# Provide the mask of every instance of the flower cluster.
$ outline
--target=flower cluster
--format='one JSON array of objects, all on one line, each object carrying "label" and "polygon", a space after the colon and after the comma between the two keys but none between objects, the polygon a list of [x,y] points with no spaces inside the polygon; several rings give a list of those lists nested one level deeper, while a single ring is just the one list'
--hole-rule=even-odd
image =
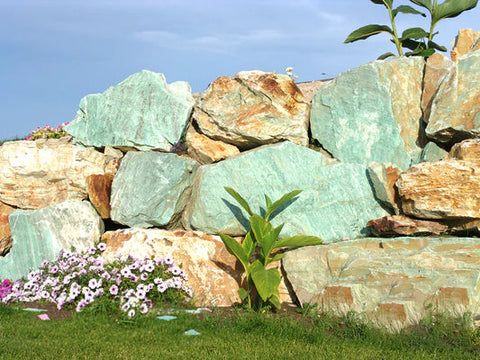
[{"label": "flower cluster", "polygon": [[68,135],[64,130],[63,128],[70,123],[66,122],[62,124],[55,128],[52,127],[46,124],[43,128],[39,127],[38,126],[36,130],[32,130],[29,136],[26,137],[25,140],[34,140],[44,138],[60,138],[64,136]]},{"label": "flower cluster", "polygon": [[0,300],[2,299],[11,291],[12,285],[11,281],[9,279],[5,279],[4,281],[0,283]]},{"label": "flower cluster", "polygon": [[67,308],[75,308],[78,313],[91,304],[100,305],[110,303],[130,318],[140,314],[147,314],[155,304],[167,301],[180,301],[192,296],[192,290],[185,285],[187,278],[185,271],[175,264],[171,257],[156,258],[139,260],[129,257],[120,258],[111,263],[107,263],[100,256],[106,247],[105,243],[101,243],[94,247],[90,248],[81,253],[61,251],[56,261],[50,263],[44,260],[39,270],[30,272],[27,277],[13,283],[0,301],[4,303],[19,302],[44,301],[56,303],[58,309]]}]

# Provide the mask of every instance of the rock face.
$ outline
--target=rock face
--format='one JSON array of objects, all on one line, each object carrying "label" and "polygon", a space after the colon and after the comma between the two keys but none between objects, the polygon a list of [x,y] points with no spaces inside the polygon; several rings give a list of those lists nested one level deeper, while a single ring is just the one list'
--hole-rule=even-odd
[{"label": "rock face", "polygon": [[37,209],[68,200],[81,200],[87,198],[85,178],[93,174],[103,174],[108,163],[107,156],[93,149],[76,146],[61,139],[51,139],[47,141],[17,141],[4,143],[0,148],[0,200],[5,203],[23,209]]},{"label": "rock face", "polygon": [[403,213],[415,217],[425,219],[472,218],[480,218],[480,179],[479,170],[480,162],[475,162],[449,159],[444,161],[416,164],[401,174],[397,183]]},{"label": "rock face", "polygon": [[480,131],[480,84],[480,51],[476,51],[465,56],[459,59],[447,76],[441,83],[432,105],[429,122],[426,128],[426,134],[438,144],[444,144],[449,147],[455,143],[465,139],[479,137]]},{"label": "rock face", "polygon": [[222,141],[236,146],[241,149],[248,149],[265,144],[288,140],[300,145],[308,146],[308,129],[309,105],[292,79],[287,76],[257,71],[243,71],[232,77],[223,77],[216,79],[202,95],[197,102],[193,117],[201,133],[213,139]]},{"label": "rock face", "polygon": [[472,161],[480,161],[480,139],[468,139],[454,145],[449,152],[448,157],[459,160]]},{"label": "rock face", "polygon": [[93,245],[98,241],[104,230],[104,224],[91,204],[85,201],[67,201],[38,210],[17,210],[10,215],[10,223],[13,245],[8,255],[0,259],[0,278],[18,279],[27,275],[29,271],[38,268],[43,260],[54,261],[61,249],[70,250],[71,246],[81,250]]},{"label": "rock face", "polygon": [[110,173],[106,173],[102,175],[91,175],[86,178],[87,189],[88,197],[90,201],[100,215],[102,219],[110,219],[110,213],[111,209],[110,205],[111,189],[114,175]]},{"label": "rock face", "polygon": [[0,256],[4,256],[8,252],[12,245],[12,241],[10,228],[9,223],[9,215],[16,209],[1,202],[0,203]]},{"label": "rock face", "polygon": [[325,85],[331,81],[333,79],[328,79],[326,80],[320,80],[307,82],[297,83],[296,84],[299,89],[302,93],[304,97],[307,102],[311,102],[311,101],[318,90]]},{"label": "rock face", "polygon": [[387,216],[374,220],[370,220],[367,224],[367,226],[372,228],[372,232],[377,236],[382,237],[393,236],[431,235],[429,234],[438,235],[448,233],[448,226],[434,221],[421,220],[413,219],[403,215],[396,215],[394,216]]},{"label": "rock face", "polygon": [[448,152],[441,148],[433,142],[428,142],[422,150],[419,161],[417,162],[432,162],[441,160],[447,156]]},{"label": "rock face", "polygon": [[219,237],[192,231],[168,231],[156,229],[142,229],[135,228],[106,232],[101,239],[106,242],[107,248],[102,256],[109,261],[114,260],[116,255],[129,255],[140,258],[156,256],[171,256],[177,264],[182,264],[184,269],[188,276],[188,285],[194,288],[194,301],[197,306],[229,306],[240,300],[237,294],[242,273],[240,264],[236,264],[236,259],[228,253]]},{"label": "rock face", "polygon": [[352,162],[367,165],[374,161],[394,164],[403,170],[407,169],[413,160],[417,158],[421,150],[418,145],[424,142],[419,133],[422,111],[420,107],[424,60],[417,57],[399,58],[388,61],[375,61],[339,75],[336,79],[320,88],[312,101],[311,124],[312,137],[320,142],[324,148],[336,158],[345,162]]},{"label": "rock face", "polygon": [[399,203],[398,194],[395,184],[398,179],[400,171],[397,167],[388,164],[373,162],[367,168],[368,179],[371,181],[375,196],[380,202],[383,205],[393,213],[398,214],[399,210],[398,201]]},{"label": "rock face", "polygon": [[395,328],[399,328],[417,322],[424,314],[428,305],[432,304],[435,310],[451,312],[455,315],[472,310],[474,315],[478,313],[477,305],[480,299],[477,291],[479,283],[480,244],[476,238],[406,238],[393,239],[369,238],[333,244],[302,248],[288,252],[282,261],[287,277],[300,303],[318,303],[323,310],[343,313],[354,311],[365,314],[368,318]]},{"label": "rock face", "polygon": [[475,32],[471,29],[461,29],[457,37],[456,37],[453,50],[450,53],[452,61],[456,61],[462,56],[470,52],[475,51],[480,49],[480,32]]},{"label": "rock face", "polygon": [[125,156],[112,184],[111,205],[111,217],[113,221],[132,227],[145,227],[173,225],[184,207],[189,195],[189,190],[197,163],[191,160],[183,158],[171,153],[149,152],[128,152]]},{"label": "rock face", "polygon": [[144,70],[129,77],[117,85],[108,89],[102,94],[96,94],[88,95],[80,101],[80,108],[75,119],[63,129],[70,134],[78,141],[85,145],[101,147],[107,145],[119,147],[128,147],[146,150],[151,149],[161,149],[167,151],[179,140],[186,127],[191,114],[194,102],[189,84],[185,82],[178,82],[167,84],[164,75]]},{"label": "rock face", "polygon": [[[281,236],[302,234],[319,236],[325,242],[339,241],[346,238],[355,238],[365,234],[367,220],[387,215],[374,198],[371,187],[366,176],[366,168],[358,164],[341,164],[326,166],[322,165],[324,158],[321,154],[310,149],[288,142],[267,146],[215,164],[202,166],[198,172],[192,188],[192,199],[185,211],[184,226],[214,234],[223,233],[233,235],[245,234],[248,223],[248,216],[225,190],[225,186],[231,187],[240,193],[250,205],[255,213],[259,213],[259,208],[264,206],[264,193],[274,201],[289,192],[299,188],[304,191],[278,215],[271,219],[274,225],[285,223]],[[231,174],[241,174],[236,177]]]}]

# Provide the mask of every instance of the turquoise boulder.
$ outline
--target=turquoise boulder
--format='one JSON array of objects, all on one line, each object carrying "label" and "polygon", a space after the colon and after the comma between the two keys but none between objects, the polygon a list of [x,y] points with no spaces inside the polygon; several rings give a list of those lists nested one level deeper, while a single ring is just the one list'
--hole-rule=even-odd
[{"label": "turquoise boulder", "polygon": [[192,111],[194,103],[189,84],[185,82],[176,82],[168,85],[163,74],[144,70],[129,77],[117,85],[109,88],[104,93],[88,95],[81,100],[79,110],[75,119],[69,124],[64,129],[80,143],[89,146],[101,147],[110,146],[136,148],[141,150],[158,149],[169,151],[174,144],[178,142],[184,132]]},{"label": "turquoise boulder", "polygon": [[376,201],[366,175],[366,168],[359,164],[347,164],[325,165],[327,159],[319,152],[288,142],[265,146],[215,164],[201,166],[196,175],[192,190],[192,198],[184,213],[184,226],[213,234],[222,233],[233,235],[244,235],[249,227],[248,215],[226,191],[224,187],[231,187],[240,193],[252,207],[253,211],[259,213],[265,206],[264,194],[270,196],[273,201],[296,188],[304,191],[296,198],[284,207],[282,211],[271,219],[274,225],[285,223],[281,236],[300,234],[315,235],[320,237],[326,242],[333,242],[362,236],[366,234],[366,224],[369,220],[381,217],[387,214]]}]

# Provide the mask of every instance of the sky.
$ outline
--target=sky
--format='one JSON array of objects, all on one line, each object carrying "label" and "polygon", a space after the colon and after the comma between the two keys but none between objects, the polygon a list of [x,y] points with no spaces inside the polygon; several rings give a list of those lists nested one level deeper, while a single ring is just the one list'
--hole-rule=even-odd
[{"label": "sky", "polygon": [[[74,119],[81,99],[88,94],[103,92],[136,72],[146,69],[164,74],[168,82],[187,81],[195,92],[203,92],[217,77],[234,75],[240,71],[251,70],[284,73],[287,67],[292,67],[300,82],[336,77],[340,73],[374,60],[383,53],[396,50],[387,35],[379,35],[351,44],[343,43],[348,34],[359,27],[370,24],[389,24],[388,13],[384,7],[367,0],[24,0],[0,0],[0,140],[27,136],[31,130],[46,125],[55,126]],[[441,21],[435,30],[440,31],[435,40],[450,50],[452,41],[461,28],[479,30],[480,6],[455,18]],[[428,29],[429,19],[418,16],[399,14],[397,24],[400,32],[409,27],[418,26]],[[394,5],[408,4],[410,2],[395,0]]]}]

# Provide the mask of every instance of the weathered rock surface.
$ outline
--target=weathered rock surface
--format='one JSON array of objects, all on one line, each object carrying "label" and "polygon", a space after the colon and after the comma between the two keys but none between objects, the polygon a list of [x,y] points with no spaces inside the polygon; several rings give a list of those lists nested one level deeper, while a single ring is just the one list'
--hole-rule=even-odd
[{"label": "weathered rock surface", "polygon": [[327,79],[325,80],[319,80],[306,82],[296,83],[297,86],[302,93],[304,97],[307,102],[311,102],[314,96],[319,89],[331,81],[333,79]]},{"label": "weathered rock surface", "polygon": [[367,165],[373,161],[391,163],[403,170],[407,169],[413,160],[419,158],[420,146],[424,141],[419,132],[422,115],[420,104],[422,92],[422,84],[424,60],[417,57],[399,58],[388,61],[375,61],[339,75],[336,79],[319,89],[312,101],[311,124],[312,137],[318,140],[323,147],[336,158],[345,162],[352,162]]},{"label": "weathered rock surface", "polygon": [[83,98],[80,103],[80,108],[75,119],[69,124],[64,129],[82,144],[99,147],[108,145],[119,147],[128,147],[146,150],[151,149],[160,149],[169,151],[173,144],[179,141],[181,136],[185,129],[191,114],[194,102],[189,84],[184,82],[167,83],[163,74],[144,70],[129,77],[117,85],[108,89],[102,94],[92,94]]},{"label": "weathered rock surface", "polygon": [[366,168],[358,164],[340,164],[325,166],[321,163],[325,160],[321,154],[305,147],[289,142],[266,146],[223,161],[217,164],[205,165],[199,168],[192,189],[192,198],[184,213],[184,227],[215,234],[222,233],[233,235],[240,235],[245,233],[248,226],[248,216],[225,190],[225,186],[231,187],[239,192],[250,205],[254,212],[259,213],[264,204],[264,193],[274,201],[289,192],[299,188],[304,191],[280,213],[271,220],[274,225],[285,223],[281,236],[303,234],[319,236],[326,243],[364,235],[367,221],[387,214],[374,198],[372,190],[366,175]]},{"label": "weathered rock surface", "polygon": [[213,140],[206,136],[195,131],[193,127],[189,127],[186,134],[186,143],[188,154],[189,156],[201,164],[207,164],[219,161],[240,153],[238,148],[225,142]]},{"label": "weathered rock surface", "polygon": [[242,274],[241,264],[237,264],[235,257],[228,253],[219,237],[198,232],[186,231],[170,231],[155,229],[145,229],[133,228],[106,232],[101,239],[106,242],[107,247],[102,256],[109,261],[114,260],[115,256],[129,255],[140,258],[156,256],[171,256],[177,264],[181,264],[189,279],[187,285],[194,288],[194,301],[197,306],[229,306],[236,302],[240,302],[237,292]]},{"label": "weathered rock surface", "polygon": [[102,175],[91,175],[86,178],[87,189],[88,197],[90,201],[100,215],[102,219],[109,219],[111,209],[110,205],[111,189],[112,184],[114,175],[111,173],[106,173]]},{"label": "weathered rock surface", "polygon": [[454,63],[444,55],[440,53],[435,53],[427,59],[425,68],[424,81],[424,87],[421,100],[421,105],[423,113],[423,118],[425,123],[428,123],[433,100],[438,91],[440,85],[452,69],[454,65]]},{"label": "weathered rock surface", "polygon": [[390,236],[401,236],[424,235],[431,235],[429,234],[438,235],[448,233],[448,226],[435,221],[413,219],[403,215],[396,215],[394,216],[387,216],[379,219],[371,220],[367,223],[367,226],[372,228],[372,231],[375,236],[383,237]]},{"label": "weathered rock surface", "polygon": [[289,76],[257,71],[243,71],[232,77],[221,77],[215,80],[201,96],[195,107],[193,117],[201,133],[213,139],[222,141],[236,146],[241,149],[248,149],[265,144],[288,140],[304,146],[308,145],[308,129],[309,105],[298,88]]},{"label": "weathered rock surface", "polygon": [[398,179],[400,172],[399,168],[389,164],[374,162],[367,167],[367,175],[372,184],[375,196],[381,204],[385,206],[392,213],[398,214],[400,210],[398,204],[399,203],[398,194],[395,184]]},{"label": "weathered rock surface", "polygon": [[432,105],[428,124],[425,131],[428,137],[432,139],[438,144],[444,144],[449,147],[456,143],[468,138],[480,137],[480,51],[476,51],[460,58],[456,63],[445,79],[441,83]]},{"label": "weathered rock surface", "polygon": [[418,163],[423,162],[432,162],[439,161],[448,156],[448,152],[441,148],[433,142],[428,142],[422,150]]},{"label": "weathered rock surface", "polygon": [[405,237],[391,239],[369,238],[312,247],[307,247],[290,251],[282,261],[287,277],[300,303],[318,303],[323,310],[343,313],[354,311],[364,314],[370,319],[397,328],[414,323],[422,317],[431,303],[435,310],[451,312],[457,316],[471,310],[475,316],[479,311],[477,305],[480,300],[478,290],[480,271],[480,244],[476,238],[417,238]]},{"label": "weathered rock surface", "polygon": [[0,203],[0,256],[4,256],[8,252],[12,245],[12,241],[10,228],[9,223],[9,215],[16,209],[1,202]]},{"label": "weathered rock surface", "polygon": [[23,209],[37,209],[68,200],[81,200],[87,198],[85,178],[92,174],[104,174],[109,159],[103,154],[93,149],[73,145],[61,139],[49,139],[40,141],[17,141],[4,143],[0,148],[0,200],[5,203]]},{"label": "weathered rock surface", "polygon": [[448,154],[448,157],[453,159],[469,161],[474,161],[472,162],[480,161],[480,139],[468,139],[454,145]]},{"label": "weathered rock surface", "polygon": [[403,213],[415,217],[425,219],[472,218],[480,218],[480,162],[447,159],[439,162],[428,162],[415,165],[401,174],[397,182]]},{"label": "weathered rock surface", "polygon": [[475,32],[471,29],[461,29],[455,40],[454,47],[450,53],[452,61],[456,61],[462,56],[469,53],[480,49],[480,31]]},{"label": "weathered rock surface", "polygon": [[148,152],[127,152],[123,159],[121,166],[113,180],[111,198],[111,220],[132,227],[145,227],[173,225],[188,200],[189,190],[197,164],[195,161],[178,156],[172,153]]},{"label": "weathered rock surface", "polygon": [[61,249],[70,250],[72,246],[79,250],[83,250],[98,241],[104,230],[104,224],[91,204],[86,201],[67,201],[37,210],[17,210],[10,215],[10,225],[13,242],[13,246],[8,254],[0,260],[0,278],[18,279],[27,275],[29,271],[38,268],[43,260],[54,261]]}]

